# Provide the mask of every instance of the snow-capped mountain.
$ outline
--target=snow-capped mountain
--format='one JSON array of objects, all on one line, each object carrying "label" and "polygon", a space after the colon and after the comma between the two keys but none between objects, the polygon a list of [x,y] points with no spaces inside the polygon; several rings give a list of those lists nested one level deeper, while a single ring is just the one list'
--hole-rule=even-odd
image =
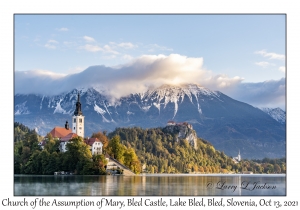
[{"label": "snow-capped mountain", "polygon": [[286,115],[285,111],[281,110],[283,109],[277,108],[262,108],[260,109],[269,115],[274,119],[280,123],[285,124],[286,122]]},{"label": "snow-capped mountain", "polygon": [[63,127],[66,120],[70,121],[75,108],[78,90],[80,93],[80,98],[82,106],[82,110],[85,117],[85,132],[88,137],[94,132],[105,130],[109,132],[118,127],[137,126],[146,128],[149,127],[164,127],[169,120],[180,122],[187,122],[191,124],[196,131],[198,136],[209,141],[218,149],[232,156],[236,156],[239,150],[244,157],[252,158],[275,157],[280,157],[285,156],[285,124],[280,123],[261,110],[250,105],[235,100],[218,91],[212,91],[206,88],[193,84],[187,84],[178,86],[164,85],[158,88],[151,88],[142,93],[135,93],[117,100],[111,100],[110,97],[92,88],[76,89],[56,96],[52,96],[29,94],[27,95],[15,94],[15,121],[20,122],[32,128],[36,128],[43,136],[55,126],[59,126]]}]

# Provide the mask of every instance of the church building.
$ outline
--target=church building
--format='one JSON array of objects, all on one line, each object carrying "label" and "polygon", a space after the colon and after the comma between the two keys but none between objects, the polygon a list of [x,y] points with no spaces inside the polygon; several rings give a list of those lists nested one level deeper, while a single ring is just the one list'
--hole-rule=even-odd
[{"label": "church building", "polygon": [[[80,96],[78,92],[78,98],[76,103],[76,107],[72,118],[72,127],[70,130],[68,121],[66,121],[65,126],[66,127],[59,127],[57,126],[50,131],[50,133],[53,138],[57,138],[60,140],[60,144],[59,148],[61,152],[65,152],[66,150],[66,146],[69,142],[69,140],[75,137],[79,136],[83,138],[84,138],[84,118],[83,114],[81,110]],[[97,141],[97,147],[101,147],[101,153],[100,153],[100,149],[97,149],[97,153],[101,154],[102,152],[102,147]],[[43,149],[45,142],[46,144],[46,139],[45,139],[39,144],[42,149]]]},{"label": "church building", "polygon": [[81,110],[80,96],[78,92],[78,99],[76,103],[76,108],[74,112],[74,114],[72,118],[72,133],[76,133],[77,135],[82,137],[83,139],[84,137],[84,118],[83,114]]}]

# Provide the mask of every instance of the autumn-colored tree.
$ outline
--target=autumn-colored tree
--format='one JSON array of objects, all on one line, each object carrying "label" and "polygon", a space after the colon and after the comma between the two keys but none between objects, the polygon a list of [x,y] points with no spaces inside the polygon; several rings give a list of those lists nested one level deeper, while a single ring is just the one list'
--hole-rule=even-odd
[{"label": "autumn-colored tree", "polygon": [[106,160],[104,155],[102,154],[100,155],[95,155],[93,156],[94,168],[98,174],[103,174],[107,173],[105,171],[105,165],[107,165],[108,161]]},{"label": "autumn-colored tree", "polygon": [[103,133],[99,131],[100,132],[94,133],[92,134],[91,138],[97,138],[102,142],[103,146],[103,150],[105,150],[108,145],[108,139],[106,135],[105,135],[103,131]]},{"label": "autumn-colored tree", "polygon": [[125,150],[125,146],[120,143],[120,136],[116,135],[109,141],[107,149],[107,153],[111,156],[116,159],[121,163],[125,162],[124,161],[124,155],[123,157]]},{"label": "autumn-colored tree", "polygon": [[275,164],[274,167],[274,172],[276,173],[280,173],[281,171],[281,169],[279,165],[277,164]]},{"label": "autumn-colored tree", "polygon": [[138,174],[141,172],[141,164],[133,148],[128,148],[124,153],[124,165],[126,166],[135,173]]}]

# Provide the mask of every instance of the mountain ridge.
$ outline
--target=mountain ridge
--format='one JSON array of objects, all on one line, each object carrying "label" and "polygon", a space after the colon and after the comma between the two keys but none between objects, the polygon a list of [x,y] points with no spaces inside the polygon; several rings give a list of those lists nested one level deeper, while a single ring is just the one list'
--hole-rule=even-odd
[{"label": "mountain ridge", "polygon": [[[82,110],[86,120],[86,131],[88,135],[94,132],[101,130],[113,131],[117,127],[128,127],[137,126],[145,128],[149,127],[164,127],[169,120],[173,120],[177,122],[187,122],[193,125],[199,137],[203,138],[211,142],[217,149],[225,151],[230,155],[235,155],[239,149],[244,152],[245,156],[256,158],[257,148],[264,154],[269,157],[285,156],[285,150],[278,148],[280,146],[285,148],[285,124],[280,123],[263,111],[248,104],[233,99],[218,91],[213,91],[195,84],[187,84],[178,86],[165,85],[159,88],[151,88],[143,93],[135,93],[111,102],[109,97],[92,88],[74,89],[68,92],[54,96],[49,96],[33,94],[24,95],[20,94],[15,94],[15,120],[27,125],[32,128],[36,126],[39,132],[49,132],[56,125],[63,124],[67,119],[71,119],[75,106],[78,91],[80,92],[83,110]],[[266,148],[267,152],[263,152]]]}]

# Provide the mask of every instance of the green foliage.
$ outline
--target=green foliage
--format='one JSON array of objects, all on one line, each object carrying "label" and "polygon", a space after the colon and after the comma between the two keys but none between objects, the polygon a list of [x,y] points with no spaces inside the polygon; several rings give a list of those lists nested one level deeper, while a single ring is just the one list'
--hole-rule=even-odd
[{"label": "green foliage", "polygon": [[44,147],[44,149],[48,151],[49,153],[58,152],[59,152],[59,145],[60,143],[58,139],[55,139],[51,138],[46,140],[45,139],[46,143]]},{"label": "green foliage", "polygon": [[[175,132],[169,132],[168,130],[160,128],[144,129],[134,127],[136,128],[118,128],[113,132],[108,135],[109,137],[120,136],[122,144],[127,146],[127,148],[132,148],[133,151],[136,151],[137,156],[141,163],[146,165],[145,172],[152,173],[184,173],[188,172],[207,173],[219,173],[223,168],[223,171],[231,171],[235,165],[231,158],[227,157],[225,154],[215,150],[213,146],[207,141],[200,139],[197,141],[198,148],[196,149],[189,144],[187,140],[181,140],[177,141],[178,134]],[[128,162],[126,158],[128,154],[125,154],[124,163]]]},{"label": "green foliage", "polygon": [[260,173],[260,174],[264,173],[268,174],[277,173],[286,173],[286,158],[275,159],[265,158],[261,160],[254,159],[256,160],[243,160],[239,163],[242,167],[243,172],[245,170],[251,171],[254,173]]},{"label": "green foliage", "polygon": [[[142,172],[141,167],[144,166],[144,172],[153,173],[227,173],[247,171],[251,171],[254,173],[286,173],[286,158],[276,159],[265,158],[262,160],[243,160],[238,163],[234,163],[232,158],[228,157],[222,152],[217,151],[208,141],[198,138],[197,143],[197,149],[193,148],[187,140],[178,140],[178,133],[169,131],[161,128],[143,129],[135,127],[136,128],[118,128],[107,136],[99,132],[93,136],[103,140],[107,146],[106,152],[137,174]],[[60,143],[58,139],[53,139],[51,135],[46,135],[44,150],[39,147],[39,137],[35,132],[20,124],[15,124],[15,133],[18,133],[17,137],[14,144],[14,174],[53,174],[57,171],[66,171],[84,175],[98,175],[105,174],[105,166],[107,162],[104,155],[100,155],[92,156],[89,146],[85,144],[82,138],[78,137],[71,139],[67,146],[67,150],[64,154],[59,152],[58,147]]]},{"label": "green foliage", "polygon": [[128,148],[124,153],[124,165],[126,166],[132,171],[137,174],[139,174],[141,171],[141,164],[133,148]]},{"label": "green foliage", "polygon": [[52,175],[58,171],[64,171],[75,172],[78,174],[105,174],[105,170],[104,167],[107,163],[105,159],[104,155],[92,157],[91,152],[88,145],[84,143],[81,137],[77,137],[70,140],[66,147],[67,147],[67,152],[63,153],[60,153],[58,148],[60,143],[58,139],[53,139],[51,135],[48,134],[44,140],[46,142],[43,151],[41,148],[38,144],[39,144],[38,137],[36,133],[29,130],[31,129],[23,129],[27,132],[22,133],[24,134],[22,138],[15,142],[14,149],[14,174],[41,174],[46,175],[50,174]]},{"label": "green foliage", "polygon": [[16,122],[14,122],[14,142],[22,141],[24,138],[26,134],[33,134],[37,135],[37,134],[34,129],[31,129],[24,125],[20,123]]},{"label": "green foliage", "polygon": [[84,143],[83,139],[80,137],[74,137],[76,138],[72,138],[66,146],[67,150],[64,154],[64,168],[68,171],[77,171],[78,174],[82,169],[83,171],[83,163],[86,163],[92,159],[92,156],[90,151],[88,145]]},{"label": "green foliage", "polygon": [[116,135],[110,140],[108,144],[107,153],[112,157],[117,160],[121,163],[124,163],[124,156],[123,156],[126,149],[125,146],[120,143],[120,136]]},{"label": "green foliage", "polygon": [[112,157],[120,162],[126,166],[135,173],[138,174],[141,172],[141,164],[138,157],[135,152],[135,151],[131,146],[130,144],[127,144],[127,146],[123,145],[120,141],[120,136],[118,135],[114,135],[110,141],[109,141],[107,149],[107,153]]}]

